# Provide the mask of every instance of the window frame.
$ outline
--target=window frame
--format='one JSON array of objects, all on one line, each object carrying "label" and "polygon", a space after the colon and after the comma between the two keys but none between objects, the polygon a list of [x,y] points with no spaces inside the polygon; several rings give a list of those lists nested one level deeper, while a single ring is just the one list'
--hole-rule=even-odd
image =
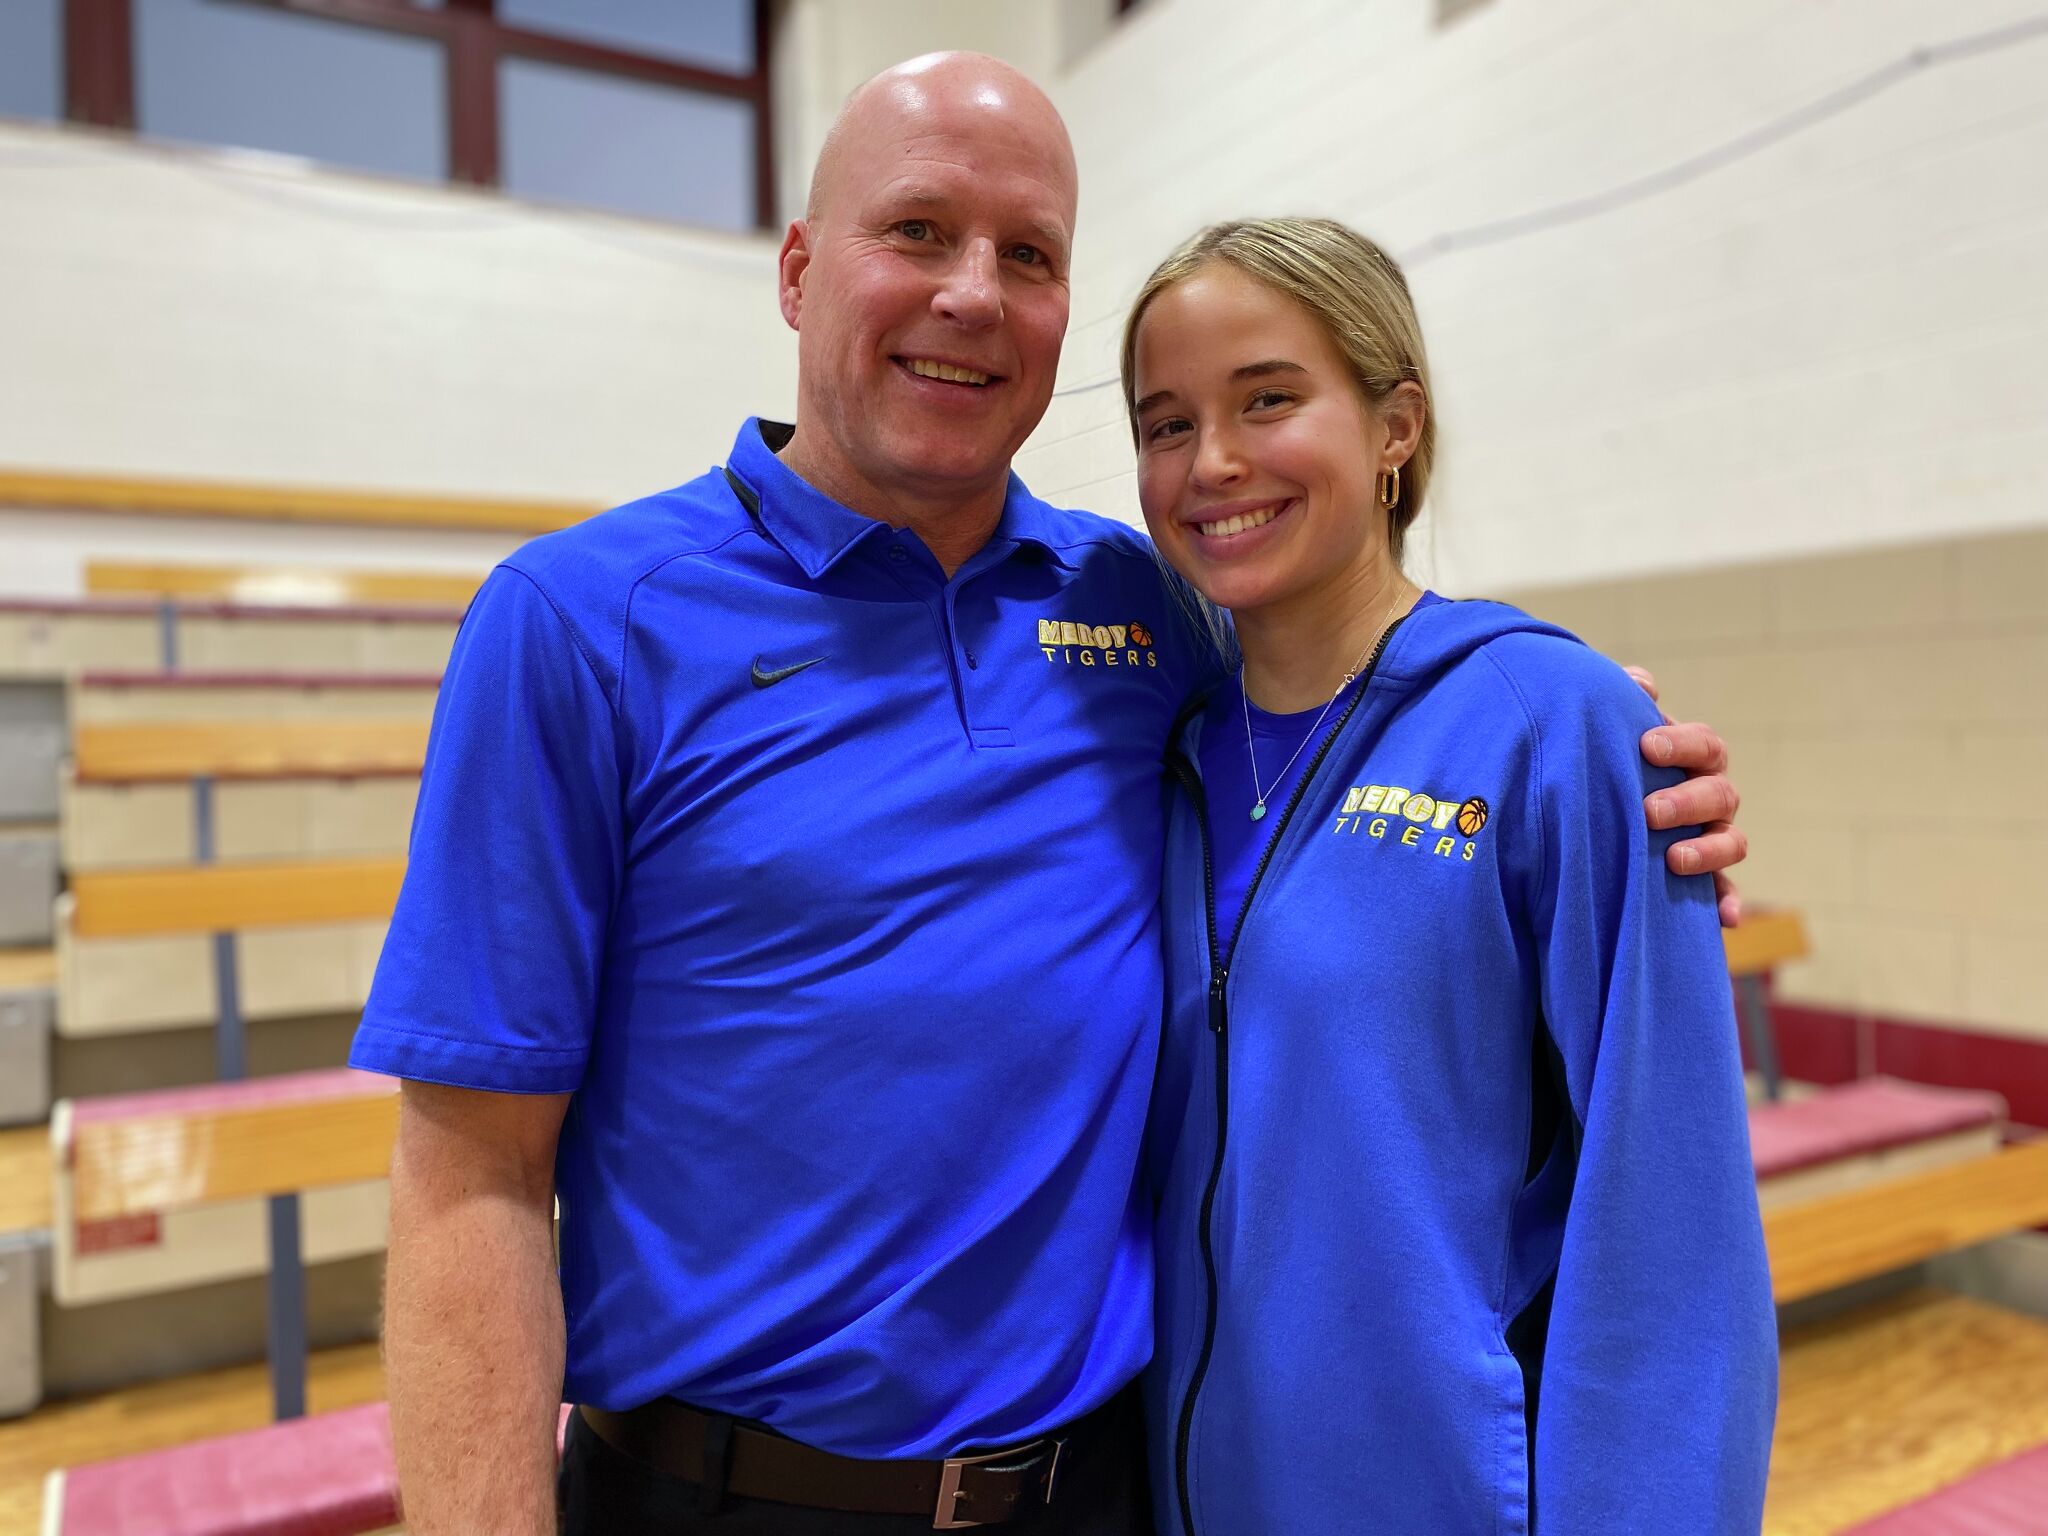
[{"label": "window frame", "polygon": [[[747,76],[508,24],[497,18],[494,0],[445,0],[440,10],[418,8],[405,0],[226,0],[231,3],[427,38],[441,45],[446,79],[449,181],[494,189],[500,185],[499,63],[509,56],[748,102],[754,113],[755,225],[764,231],[777,227],[772,122],[771,0],[753,0],[754,70]],[[68,121],[128,131],[135,129],[135,90],[133,0],[63,0],[64,114]]]}]

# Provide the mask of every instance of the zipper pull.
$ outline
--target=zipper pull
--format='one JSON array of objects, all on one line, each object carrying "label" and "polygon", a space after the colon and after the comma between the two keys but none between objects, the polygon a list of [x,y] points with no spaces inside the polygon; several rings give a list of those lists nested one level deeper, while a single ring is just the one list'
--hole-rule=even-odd
[{"label": "zipper pull", "polygon": [[1225,1027],[1225,985],[1227,978],[1227,970],[1220,967],[1213,972],[1209,996],[1209,1023],[1213,1033],[1222,1034]]}]

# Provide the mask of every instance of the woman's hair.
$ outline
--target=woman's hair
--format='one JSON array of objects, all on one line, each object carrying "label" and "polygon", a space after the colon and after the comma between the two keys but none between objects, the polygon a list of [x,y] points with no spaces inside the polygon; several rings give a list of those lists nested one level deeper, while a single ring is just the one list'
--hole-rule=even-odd
[{"label": "woman's hair", "polygon": [[1148,278],[1131,309],[1122,340],[1121,373],[1125,404],[1136,443],[1135,349],[1140,323],[1154,298],[1212,263],[1225,263],[1294,300],[1321,323],[1345,359],[1363,400],[1376,407],[1404,381],[1415,381],[1425,396],[1425,417],[1415,452],[1402,468],[1399,496],[1388,521],[1393,560],[1399,563],[1406,532],[1421,509],[1430,481],[1436,445],[1436,420],[1423,339],[1410,292],[1399,266],[1375,243],[1337,221],[1317,218],[1270,218],[1219,223],[1202,230],[1165,259]]}]

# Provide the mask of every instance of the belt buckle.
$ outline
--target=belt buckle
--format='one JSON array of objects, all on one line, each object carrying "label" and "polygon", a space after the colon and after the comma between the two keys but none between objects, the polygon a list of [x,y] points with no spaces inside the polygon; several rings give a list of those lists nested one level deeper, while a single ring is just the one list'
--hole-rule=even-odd
[{"label": "belt buckle", "polygon": [[[961,1483],[964,1473],[970,1469],[1014,1460],[1040,1446],[1050,1445],[1050,1453],[1041,1451],[1037,1460],[1049,1454],[1051,1460],[1044,1477],[1044,1502],[1049,1505],[1053,1498],[1060,1464],[1066,1443],[1064,1439],[1052,1439],[1021,1447],[978,1455],[948,1458],[942,1464],[932,1528],[939,1530],[978,1528],[992,1522],[954,1518],[955,1506],[964,1493]],[[1029,1467],[1033,1462],[1027,1460],[1019,1470]]]}]

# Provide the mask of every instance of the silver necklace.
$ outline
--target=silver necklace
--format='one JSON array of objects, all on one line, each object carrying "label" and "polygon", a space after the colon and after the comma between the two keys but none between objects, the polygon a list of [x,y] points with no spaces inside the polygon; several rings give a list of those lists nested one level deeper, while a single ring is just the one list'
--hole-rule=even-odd
[{"label": "silver necklace", "polygon": [[[1365,662],[1390,625],[1392,609],[1399,603],[1399,595],[1389,606],[1381,626],[1358,656],[1352,668],[1346,672],[1337,687],[1276,777],[1273,785],[1277,788],[1309,742],[1314,739],[1324,719],[1336,701],[1357,677]],[[1256,798],[1249,814],[1252,821],[1262,820],[1267,813],[1267,792],[1260,780],[1252,731],[1244,666],[1240,666],[1240,695],[1244,718],[1248,758],[1254,783]]]}]

